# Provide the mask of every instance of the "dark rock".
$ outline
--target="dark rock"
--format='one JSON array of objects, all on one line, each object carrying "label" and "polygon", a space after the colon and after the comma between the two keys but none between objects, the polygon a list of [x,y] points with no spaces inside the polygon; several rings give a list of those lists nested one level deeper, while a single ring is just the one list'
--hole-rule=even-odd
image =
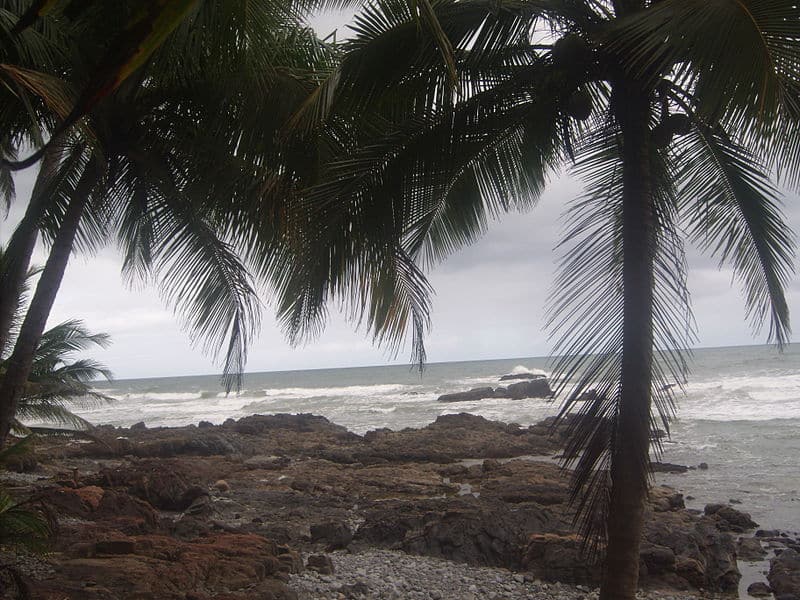
[{"label": "dark rock", "polygon": [[797,551],[787,548],[774,558],[770,560],[770,567],[767,579],[773,592],[778,599],[781,595],[800,597],[800,555]]},{"label": "dark rock", "polygon": [[546,378],[540,378],[532,380],[516,383],[508,386],[505,396],[513,399],[536,398],[548,398],[552,396],[553,392]]},{"label": "dark rock", "polygon": [[650,502],[655,512],[665,512],[679,510],[685,508],[684,498],[682,494],[674,491],[670,488],[664,486],[652,488],[650,495]]},{"label": "dark rock", "polygon": [[282,414],[271,415],[252,415],[241,419],[235,423],[234,429],[239,433],[255,435],[278,429],[307,433],[325,431],[349,434],[346,428],[332,423],[325,417],[309,414]]},{"label": "dark rock", "polygon": [[454,402],[473,401],[495,397],[495,390],[490,387],[483,387],[479,388],[475,388],[464,392],[459,392],[442,395],[436,400],[440,402]]},{"label": "dark rock", "polygon": [[283,469],[289,465],[291,461],[288,457],[278,456],[271,456],[259,455],[248,458],[244,461],[244,465],[248,468],[252,469],[275,470]]},{"label": "dark rock", "polygon": [[146,424],[142,421],[134,424],[130,426],[130,430],[133,431],[139,431],[146,430],[147,428]]},{"label": "dark rock", "polygon": [[522,560],[522,567],[535,577],[549,581],[560,581],[581,584],[594,585],[599,581],[600,571],[600,566],[584,559],[581,547],[581,539],[575,534],[544,533],[529,536]]},{"label": "dark rock", "polygon": [[103,471],[97,481],[106,485],[124,488],[128,493],[148,502],[155,507],[163,510],[182,511],[186,509],[199,497],[206,493],[205,488],[212,481],[217,479],[204,463],[182,459],[146,459],[116,469]]},{"label": "dark rock", "polygon": [[346,548],[353,539],[353,532],[347,524],[340,522],[325,522],[311,525],[310,530],[312,542],[316,543],[321,542],[326,543],[329,550],[342,549]]},{"label": "dark rock", "polygon": [[135,549],[135,544],[133,540],[110,540],[97,542],[94,546],[94,550],[95,554],[107,554],[116,555],[133,554]]},{"label": "dark rock", "polygon": [[208,421],[200,421],[198,424],[198,428],[202,429],[206,429],[213,428],[214,424]]},{"label": "dark rock", "polygon": [[764,597],[772,595],[772,591],[766,583],[762,582],[754,582],[747,587],[747,592],[750,596],[757,597]]},{"label": "dark rock", "polygon": [[[146,599],[224,598],[228,600],[243,600],[255,598],[278,600],[296,600],[297,596],[282,582],[272,577],[278,564],[275,544],[258,536],[241,534],[221,534],[185,543],[162,535],[134,537],[127,540],[114,540],[114,548],[121,551],[97,556],[82,557],[54,555],[53,560],[58,576],[33,580],[31,598],[76,600],[83,599],[137,598]],[[132,543],[134,547],[121,545],[126,541]],[[89,581],[96,585],[87,587]]]},{"label": "dark rock", "polygon": [[679,474],[686,473],[689,469],[687,466],[670,463],[655,462],[651,462],[650,466],[653,472],[660,473],[672,473]]},{"label": "dark rock", "polygon": [[738,557],[740,560],[751,561],[758,561],[763,560],[767,553],[763,548],[759,539],[750,537],[742,537],[738,543]]},{"label": "dark rock", "polygon": [[757,530],[755,533],[755,537],[774,538],[779,537],[781,532],[778,530]]},{"label": "dark rock", "polygon": [[709,466],[707,463],[703,462],[701,462],[697,467],[698,469],[703,470],[708,470]]},{"label": "dark rock", "polygon": [[741,532],[755,528],[759,525],[752,520],[749,514],[737,510],[727,505],[723,505],[718,508],[714,507],[714,512],[705,514],[712,514],[722,520],[721,527],[725,529],[737,532]]},{"label": "dark rock", "polygon": [[348,584],[340,586],[337,591],[341,595],[347,600],[361,600],[370,597],[370,589],[368,585],[361,581],[359,581],[354,584]]},{"label": "dark rock", "polygon": [[648,545],[641,548],[640,553],[640,560],[645,564],[649,575],[657,575],[669,572],[673,572],[675,569],[676,558],[673,549],[662,546]]},{"label": "dark rock", "polygon": [[504,375],[500,377],[499,381],[520,380],[524,380],[545,378],[543,374],[539,374],[527,372],[521,373],[513,373]]},{"label": "dark rock", "polygon": [[512,384],[507,387],[499,387],[495,389],[490,387],[474,388],[468,391],[445,394],[438,398],[438,402],[451,402],[474,401],[489,398],[500,398],[519,399],[539,397],[540,398],[547,398],[552,396],[552,391],[546,378],[541,377]]},{"label": "dark rock", "polygon": [[315,554],[309,556],[307,560],[306,567],[307,569],[312,570],[324,575],[332,575],[334,572],[334,567],[331,558],[325,554]]}]

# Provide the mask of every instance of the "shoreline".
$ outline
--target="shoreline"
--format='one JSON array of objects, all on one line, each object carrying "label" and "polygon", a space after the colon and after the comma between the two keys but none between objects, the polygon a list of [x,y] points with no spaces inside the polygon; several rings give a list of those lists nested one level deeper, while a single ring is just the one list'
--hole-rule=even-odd
[{"label": "shoreline", "polygon": [[[37,450],[37,471],[16,476],[17,487],[44,494],[62,520],[62,535],[55,553],[61,588],[69,590],[87,559],[96,568],[120,569],[121,561],[140,570],[157,559],[148,548],[168,543],[182,547],[225,536],[244,539],[249,544],[275,544],[275,560],[287,566],[259,579],[290,591],[299,585],[309,599],[335,596],[313,596],[314,584],[331,594],[337,586],[356,585],[360,567],[346,564],[370,557],[377,573],[404,557],[435,574],[437,565],[426,561],[447,560],[455,572],[460,564],[489,569],[485,578],[467,583],[462,597],[492,598],[481,591],[499,576],[513,599],[517,587],[542,599],[557,597],[540,584],[560,579],[568,591],[591,599],[597,569],[581,563],[566,501],[566,482],[551,458],[560,450],[558,429],[552,437],[547,422],[523,428],[463,413],[443,416],[424,428],[377,431],[360,436],[317,415],[250,416],[217,426],[206,423],[181,428],[97,427],[94,441],[43,440]],[[740,583],[736,561],[738,537],[751,526],[740,506],[706,514],[684,508],[683,496],[673,489],[656,487],[648,509],[647,538],[643,546],[643,587],[668,593],[650,598],[695,598],[701,589],[734,592]],[[322,580],[305,564],[309,555],[321,553],[340,565],[329,581]],[[125,552],[106,556],[96,545],[112,540]],[[382,577],[365,584],[375,599]]]}]

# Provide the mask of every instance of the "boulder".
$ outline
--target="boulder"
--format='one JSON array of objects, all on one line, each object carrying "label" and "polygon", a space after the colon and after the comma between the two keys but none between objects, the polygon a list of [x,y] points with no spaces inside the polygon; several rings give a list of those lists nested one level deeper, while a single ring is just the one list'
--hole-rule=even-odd
[{"label": "boulder", "polygon": [[520,380],[527,380],[544,378],[545,376],[539,373],[525,372],[515,373],[506,374],[500,377],[499,381]]},{"label": "boulder", "polygon": [[482,399],[495,397],[495,390],[491,387],[482,387],[480,388],[476,388],[463,392],[459,392],[442,395],[436,400],[440,402],[458,402],[482,400]]},{"label": "boulder", "polygon": [[199,497],[207,493],[206,488],[212,482],[217,480],[215,473],[202,463],[185,459],[148,459],[139,461],[111,470],[105,470],[96,481],[118,488],[123,488],[130,494],[148,502],[153,506],[161,510],[182,511],[186,509]]},{"label": "boulder", "polygon": [[758,524],[753,521],[748,513],[743,512],[724,504],[707,504],[704,509],[704,513],[716,517],[719,529],[726,531],[743,532],[758,527]]},{"label": "boulder", "polygon": [[342,522],[327,522],[310,525],[311,540],[314,544],[321,542],[327,544],[328,550],[345,549],[353,539],[353,532],[347,524]]},{"label": "boulder", "polygon": [[334,572],[334,567],[330,556],[323,554],[315,554],[308,557],[306,565],[307,569],[315,571],[323,575],[332,575]]},{"label": "boulder", "polygon": [[528,381],[525,381],[509,385],[504,396],[513,399],[536,398],[548,398],[552,396],[553,392],[546,378],[539,378]]},{"label": "boulder", "polygon": [[738,546],[738,557],[740,560],[751,561],[758,561],[763,560],[767,553],[762,546],[762,545],[758,538],[750,537],[743,537],[739,539]]},{"label": "boulder", "polygon": [[552,396],[553,392],[546,378],[542,377],[511,384],[507,387],[500,387],[496,388],[488,387],[474,388],[468,391],[445,394],[438,398],[438,402],[452,402],[475,401],[490,398],[504,398],[513,399],[536,398],[548,398]]},{"label": "boulder", "polygon": [[777,598],[782,596],[800,598],[800,553],[792,549],[787,548],[770,560],[770,567],[767,579],[773,592]]},{"label": "boulder", "polygon": [[331,423],[326,417],[309,414],[288,414],[283,413],[272,415],[253,415],[239,419],[232,427],[238,433],[253,435],[261,434],[273,430],[280,429],[306,433],[317,432],[332,432],[345,434],[349,433],[345,427]]},{"label": "boulder", "polygon": [[747,587],[747,592],[750,596],[757,597],[767,597],[772,595],[772,590],[766,583],[762,582],[754,582]]},{"label": "boulder", "polygon": [[650,465],[651,470],[656,473],[666,473],[681,474],[685,473],[690,469],[686,466],[677,464],[658,462],[651,462]]},{"label": "boulder", "polygon": [[94,555],[87,555],[82,547],[54,557],[58,578],[47,577],[31,582],[33,598],[81,600],[88,599],[132,598],[152,600],[174,598],[203,598],[216,597],[230,599],[267,598],[286,600],[295,600],[297,596],[275,577],[287,572],[278,557],[276,544],[257,536],[242,534],[222,534],[185,543],[162,535],[140,536],[96,543]]},{"label": "boulder", "polygon": [[522,567],[534,577],[548,581],[557,581],[590,585],[596,584],[599,580],[601,569],[599,565],[586,560],[581,551],[581,538],[576,534],[544,533],[546,534],[534,534],[530,536],[522,558]]}]

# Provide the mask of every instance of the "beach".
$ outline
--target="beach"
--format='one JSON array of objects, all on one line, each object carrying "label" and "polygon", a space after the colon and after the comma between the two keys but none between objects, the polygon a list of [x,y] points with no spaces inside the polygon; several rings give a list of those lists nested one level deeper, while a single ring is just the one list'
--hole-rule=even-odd
[{"label": "beach", "polygon": [[[372,430],[361,436],[321,416],[284,414],[242,417],[216,426],[206,421],[180,428],[100,426],[85,440],[41,440],[33,462],[20,463],[17,473],[4,473],[4,484],[46,504],[59,525],[50,553],[36,558],[3,557],[4,564],[16,564],[32,597],[50,600],[69,598],[134,598],[318,600],[323,598],[510,599],[595,599],[600,565],[584,558],[568,501],[568,476],[555,464],[565,433],[549,421],[529,426],[499,422],[464,413],[443,415],[422,428]],[[649,498],[641,556],[641,598],[682,600],[735,595],[743,584],[738,559],[746,554],[767,570],[769,553],[779,548],[788,556],[800,543],[786,531],[757,532],[746,507],[724,501],[693,511],[676,488],[655,486]]]},{"label": "beach", "polygon": [[[501,384],[502,374],[544,375],[548,364],[543,358],[433,364],[421,375],[403,366],[252,374],[239,394],[225,395],[212,376],[118,381],[99,388],[118,401],[80,413],[99,425],[86,440],[42,440],[33,465],[22,465],[7,483],[19,494],[39,494],[58,517],[60,534],[49,560],[20,564],[37,597],[115,598],[121,588],[134,590],[137,598],[356,598],[589,600],[596,597],[599,567],[582,556],[568,498],[568,476],[557,467],[564,432],[551,426],[558,404],[547,398],[486,398],[461,402],[439,402],[440,395]],[[656,471],[641,554],[642,597],[682,600],[704,597],[749,597],[747,587],[773,580],[798,549],[796,457],[800,359],[792,349],[780,355],[768,347],[697,351],[694,372],[662,456],[653,456]],[[793,585],[791,574],[775,585]],[[221,560],[226,575],[213,574]],[[86,578],[94,589],[87,597]]]},{"label": "beach", "polygon": [[[357,434],[380,428],[424,427],[442,414],[466,412],[509,423],[532,424],[558,413],[559,403],[537,398],[519,400],[493,399],[447,404],[436,402],[440,395],[498,383],[499,377],[518,368],[548,373],[548,359],[540,357],[429,364],[422,374],[408,365],[246,374],[242,391],[225,395],[216,376],[123,380],[97,386],[99,390],[117,399],[115,403],[77,412],[93,423],[126,426],[142,421],[149,426],[182,426],[203,421],[217,424],[256,413],[310,413],[321,415]],[[782,353],[767,345],[695,350],[685,394],[676,389],[677,415],[670,438],[665,440],[663,461],[687,465],[709,464],[707,471],[691,471],[679,477],[660,475],[660,480],[679,487],[691,499],[688,504],[702,509],[702,503],[733,499],[744,501],[758,522],[767,528],[800,529],[800,472],[795,458],[800,452],[800,346],[790,345]]]}]

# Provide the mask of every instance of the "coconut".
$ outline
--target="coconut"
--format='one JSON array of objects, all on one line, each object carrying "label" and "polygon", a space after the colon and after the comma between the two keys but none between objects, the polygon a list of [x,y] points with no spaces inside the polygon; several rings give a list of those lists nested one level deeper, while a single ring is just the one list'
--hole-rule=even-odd
[{"label": "coconut", "polygon": [[592,100],[588,92],[581,90],[577,90],[568,97],[566,105],[566,112],[573,118],[580,121],[583,121],[589,118],[592,112]]},{"label": "coconut", "polygon": [[674,135],[687,135],[691,130],[691,121],[687,115],[680,113],[672,114],[667,117],[666,122]]},{"label": "coconut", "polygon": [[560,69],[573,73],[577,73],[586,72],[592,57],[592,52],[590,46],[583,38],[576,34],[568,34],[555,42],[552,48],[552,58],[554,66]]}]

